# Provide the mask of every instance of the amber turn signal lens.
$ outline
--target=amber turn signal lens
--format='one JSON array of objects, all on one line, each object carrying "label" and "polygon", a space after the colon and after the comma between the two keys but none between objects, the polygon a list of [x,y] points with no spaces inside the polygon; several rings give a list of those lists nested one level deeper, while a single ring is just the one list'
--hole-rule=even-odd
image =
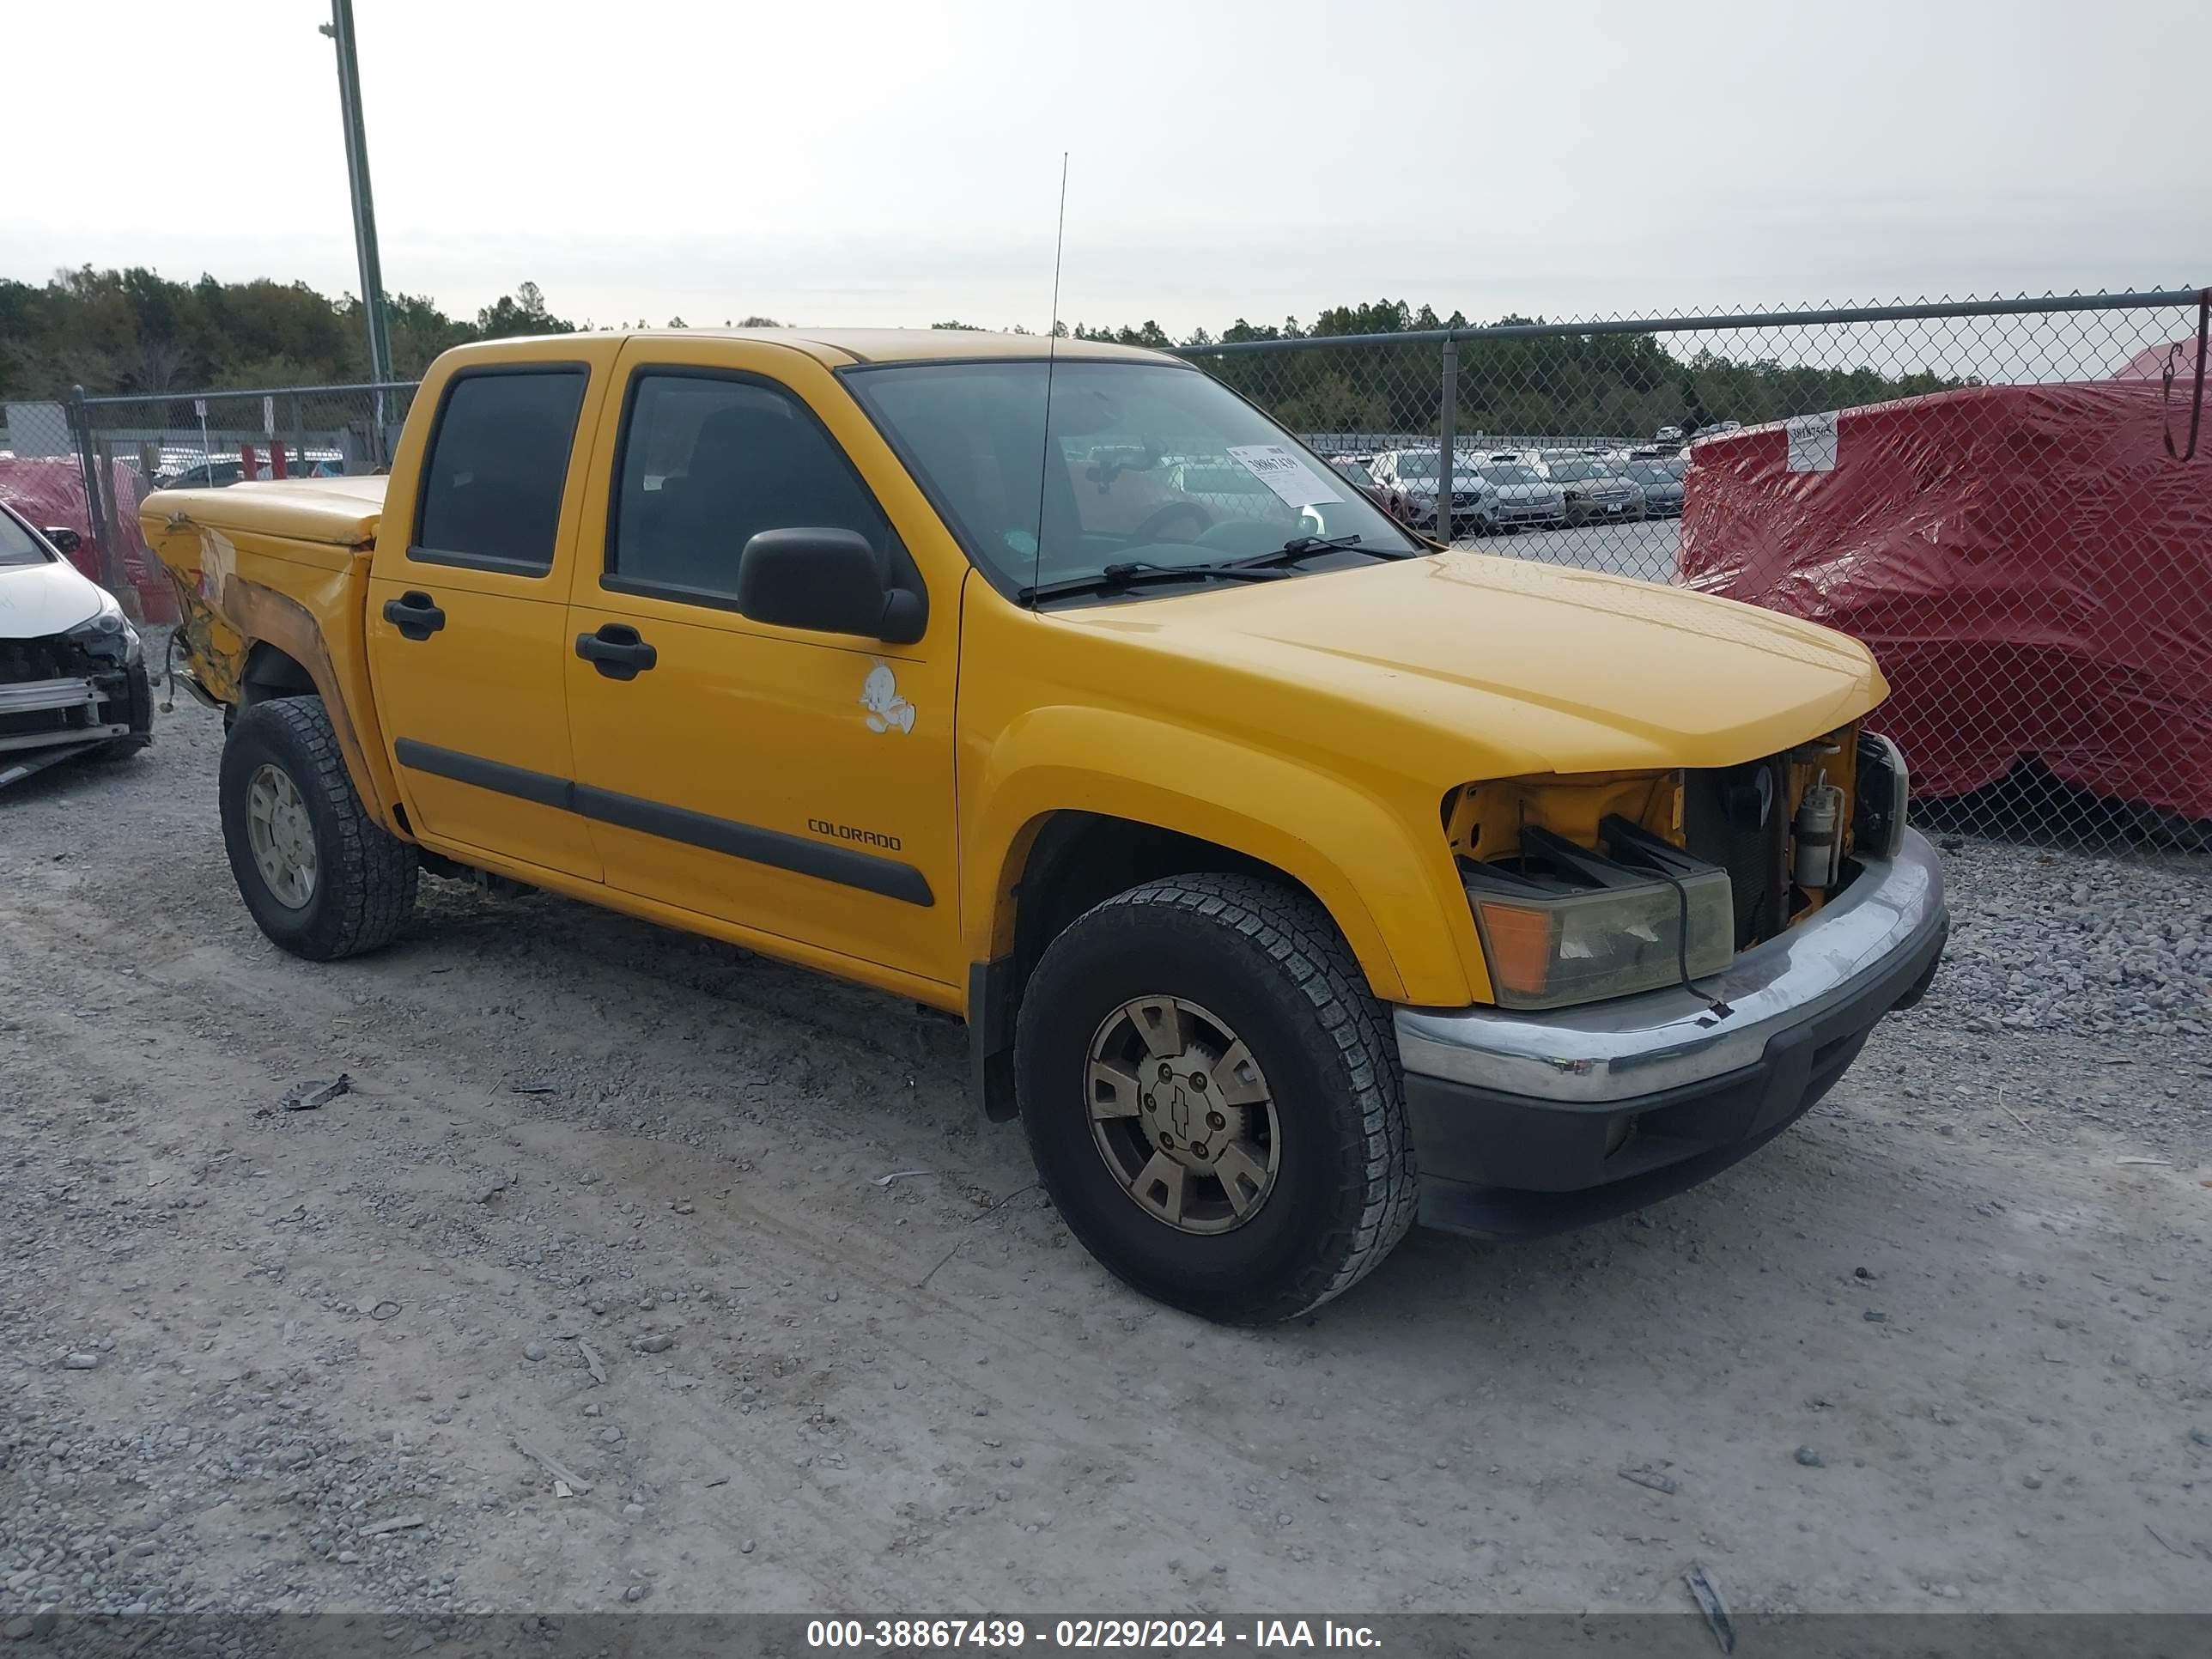
[{"label": "amber turn signal lens", "polygon": [[1489,969],[1498,988],[1524,997],[1541,997],[1548,988],[1554,951],[1553,940],[1554,917],[1547,911],[1491,900],[1477,900],[1476,906],[1489,956]]}]

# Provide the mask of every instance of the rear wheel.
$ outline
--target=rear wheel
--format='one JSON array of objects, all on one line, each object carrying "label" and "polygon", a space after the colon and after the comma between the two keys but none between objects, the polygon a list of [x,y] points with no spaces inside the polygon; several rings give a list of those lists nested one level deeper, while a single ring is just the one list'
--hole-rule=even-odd
[{"label": "rear wheel", "polygon": [[1378,1264],[1411,1226],[1415,1206],[1414,1170],[1388,1020],[1326,913],[1307,896],[1255,878],[1205,874],[1170,878],[1132,889],[1083,915],[1048,946],[1022,1000],[1015,1059],[1020,1111],[1043,1185],[1071,1228],[1103,1265],[1146,1294],[1210,1318],[1243,1324],[1294,1317],[1341,1293]]},{"label": "rear wheel", "polygon": [[413,909],[418,877],[417,851],[371,820],[345,769],[330,718],[319,698],[289,698],[255,704],[240,714],[229,729],[221,761],[219,795],[227,852],[240,893],[264,934],[289,952],[314,961],[333,960],[379,948],[394,936]]}]

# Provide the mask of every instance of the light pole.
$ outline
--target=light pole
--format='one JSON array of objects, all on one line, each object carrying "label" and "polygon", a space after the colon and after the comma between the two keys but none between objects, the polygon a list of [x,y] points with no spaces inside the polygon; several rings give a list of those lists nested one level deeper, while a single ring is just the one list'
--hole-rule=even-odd
[{"label": "light pole", "polygon": [[[331,21],[319,29],[335,42],[353,216],[372,380],[381,384],[392,380],[392,375],[364,129],[351,0],[331,0]],[[382,394],[378,392],[376,444],[380,447],[383,435]]]}]

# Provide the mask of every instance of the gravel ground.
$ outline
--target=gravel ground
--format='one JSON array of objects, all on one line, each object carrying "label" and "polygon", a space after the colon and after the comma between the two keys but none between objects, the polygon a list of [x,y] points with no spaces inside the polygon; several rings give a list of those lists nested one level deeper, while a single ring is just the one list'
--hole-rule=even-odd
[{"label": "gravel ground", "polygon": [[[1372,1279],[1314,1319],[1262,1333],[1218,1330],[1135,1298],[1089,1262],[1036,1192],[1018,1133],[970,1115],[957,1025],[732,950],[544,896],[500,902],[437,882],[402,941],[376,958],[316,968],[268,946],[232,891],[214,813],[217,721],[187,704],[136,759],[60,768],[0,798],[0,1634],[81,1628],[90,1613],[335,1610],[393,1616],[619,1609],[874,1611],[1682,1610],[1684,1570],[1701,1561],[1741,1611],[2212,1608],[2212,885],[2204,864],[2095,859],[1961,842],[1948,860],[1959,915],[1952,958],[1922,1007],[1887,1022],[1829,1102],[1746,1165],[1644,1216],[1511,1249],[1418,1233]],[[295,1084],[344,1072],[350,1091],[308,1112],[277,1109]]]}]

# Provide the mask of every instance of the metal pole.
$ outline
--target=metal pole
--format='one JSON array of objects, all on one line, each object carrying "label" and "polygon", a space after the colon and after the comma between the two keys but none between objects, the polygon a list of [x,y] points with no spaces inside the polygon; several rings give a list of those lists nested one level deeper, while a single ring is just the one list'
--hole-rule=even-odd
[{"label": "metal pole", "polygon": [[371,382],[387,382],[392,377],[361,97],[352,0],[331,0],[331,21],[319,29],[335,42],[354,226],[359,263]]},{"label": "metal pole", "polygon": [[88,526],[94,542],[100,584],[118,597],[125,586],[118,537],[116,531],[111,480],[101,476],[112,465],[94,435],[82,386],[71,386],[70,409],[86,494]]},{"label": "metal pole", "polygon": [[1452,514],[1456,484],[1456,465],[1455,457],[1457,368],[1457,342],[1447,337],[1442,346],[1441,404],[1439,420],[1438,539],[1448,544],[1453,541],[1455,527]]}]

